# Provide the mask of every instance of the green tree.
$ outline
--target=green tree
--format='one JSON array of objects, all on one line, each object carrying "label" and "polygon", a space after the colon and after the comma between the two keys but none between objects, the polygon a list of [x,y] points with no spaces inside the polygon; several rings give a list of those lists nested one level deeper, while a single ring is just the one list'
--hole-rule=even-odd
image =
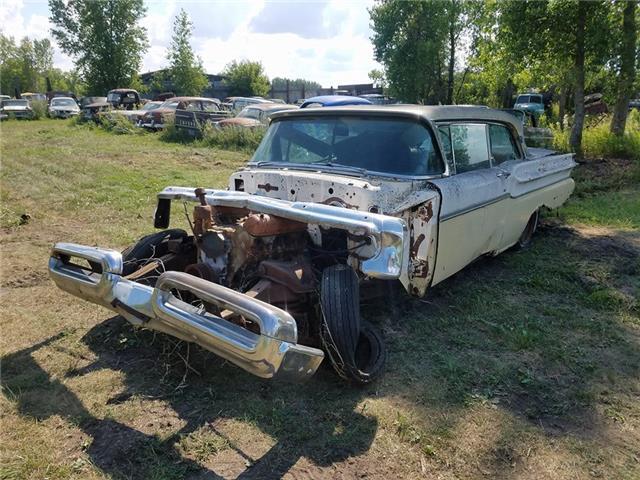
[{"label": "green tree", "polygon": [[369,79],[373,82],[373,84],[385,89],[387,88],[387,81],[385,72],[381,70],[377,69],[372,69],[368,74]]},{"label": "green tree", "polygon": [[633,92],[633,85],[635,77],[635,70],[637,42],[636,17],[636,1],[627,1],[624,5],[622,17],[622,38],[619,47],[619,73],[617,81],[617,93],[615,106],[610,128],[612,133],[618,136],[622,136],[625,131],[629,101]]},{"label": "green tree", "polygon": [[136,82],[142,56],[148,47],[146,31],[139,23],[145,12],[143,0],[49,0],[50,18],[53,27],[51,31],[62,50],[74,58],[76,66],[86,82],[88,93],[95,94],[105,94],[109,89],[129,86]]},{"label": "green tree", "polygon": [[245,60],[238,62],[234,60],[226,66],[223,74],[225,77],[225,83],[229,88],[229,95],[234,96],[265,96],[269,94],[270,88],[270,83],[268,77],[264,74],[262,63]]},{"label": "green tree", "polygon": [[0,90],[4,94],[14,94],[15,88],[20,92],[46,92],[46,78],[53,67],[53,49],[49,39],[37,40],[32,40],[26,37],[16,44],[15,40],[0,33]]},{"label": "green tree", "polygon": [[168,59],[170,63],[170,76],[177,94],[190,96],[201,95],[204,90],[208,85],[208,79],[204,72],[201,61],[194,53],[190,43],[193,27],[193,25],[187,13],[182,8],[180,12],[176,17],[174,21],[173,35],[168,55]]},{"label": "green tree", "polygon": [[522,89],[533,87],[559,90],[561,94],[560,106],[564,105],[564,99],[572,94],[574,99],[574,116],[570,138],[571,145],[575,152],[580,152],[585,115],[584,102],[585,85],[590,77],[607,63],[613,37],[609,23],[611,2],[603,1],[554,0],[536,1],[504,0],[499,2],[490,3],[485,12],[484,23],[472,65],[480,68],[502,88],[510,84]]},{"label": "green tree", "polygon": [[378,0],[369,12],[374,33],[372,38],[376,60],[383,64],[391,93],[407,101],[422,103],[453,103],[456,61],[463,35],[471,36],[475,27],[474,17],[479,8],[475,2],[459,0],[428,0],[417,2],[409,2],[401,0]]}]

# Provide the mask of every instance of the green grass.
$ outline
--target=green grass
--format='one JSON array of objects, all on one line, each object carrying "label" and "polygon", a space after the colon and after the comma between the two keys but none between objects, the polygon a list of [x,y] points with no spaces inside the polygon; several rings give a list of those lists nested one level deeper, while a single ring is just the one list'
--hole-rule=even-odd
[{"label": "green grass", "polygon": [[[637,446],[640,442],[640,318],[640,239],[637,202],[640,195],[631,164],[590,162],[577,168],[577,192],[558,215],[548,215],[529,250],[482,259],[430,290],[424,301],[410,299],[393,289],[384,300],[365,306],[363,315],[382,329],[388,349],[387,373],[376,383],[363,389],[349,386],[323,367],[308,384],[294,385],[259,380],[201,349],[160,334],[134,328],[106,310],[60,293],[46,277],[46,264],[51,243],[64,240],[121,248],[151,229],[156,191],[168,185],[225,187],[228,174],[245,162],[249,154],[163,141],[156,135],[114,135],[100,129],[70,126],[70,122],[45,120],[37,122],[7,122],[0,125],[1,187],[0,347],[3,391],[0,402],[0,478],[53,479],[141,478],[168,479],[252,476],[256,478],[304,477],[387,478],[638,478]],[[31,219],[21,225],[21,214],[30,213]],[[181,218],[179,204],[172,218]]]}]

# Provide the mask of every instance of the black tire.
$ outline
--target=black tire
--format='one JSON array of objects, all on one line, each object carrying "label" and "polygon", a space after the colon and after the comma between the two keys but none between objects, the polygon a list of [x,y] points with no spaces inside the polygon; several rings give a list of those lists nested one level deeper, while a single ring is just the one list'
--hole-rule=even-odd
[{"label": "black tire", "polygon": [[359,281],[355,272],[351,267],[341,264],[328,267],[323,271],[321,283],[320,300],[323,318],[322,339],[329,358],[334,368],[341,377],[362,384],[369,383],[379,376],[382,371],[386,359],[384,344],[380,336],[370,324],[362,322],[360,318]]},{"label": "black tire", "polygon": [[533,236],[537,229],[539,217],[539,210],[536,210],[531,216],[528,221],[526,226],[519,239],[515,246],[519,250],[526,249],[531,245]]},{"label": "black tire", "polygon": [[139,241],[123,250],[122,254],[123,258],[123,275],[129,275],[135,271],[150,258],[156,258],[160,257],[168,252],[167,241],[175,239],[185,239],[188,235],[183,229],[168,229],[142,237]]}]

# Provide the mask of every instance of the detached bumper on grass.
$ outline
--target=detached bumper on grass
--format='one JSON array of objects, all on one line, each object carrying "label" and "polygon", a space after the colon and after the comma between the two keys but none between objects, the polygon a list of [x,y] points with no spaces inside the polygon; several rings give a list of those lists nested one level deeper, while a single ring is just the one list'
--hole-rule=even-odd
[{"label": "detached bumper on grass", "polygon": [[[123,266],[122,255],[117,251],[59,242],[53,248],[49,262],[49,273],[58,287],[74,295],[117,312],[131,323],[166,333],[186,341],[194,342],[259,377],[304,380],[313,375],[325,356],[321,350],[297,344],[297,325],[289,313],[244,294],[182,272],[166,272],[160,275],[154,288],[122,277]],[[209,313],[179,299],[176,292],[187,292],[201,301],[217,305],[221,311],[220,317]],[[260,334],[250,331],[223,319],[225,312],[237,313],[257,323],[260,328]],[[79,259],[89,266],[71,262]]]}]

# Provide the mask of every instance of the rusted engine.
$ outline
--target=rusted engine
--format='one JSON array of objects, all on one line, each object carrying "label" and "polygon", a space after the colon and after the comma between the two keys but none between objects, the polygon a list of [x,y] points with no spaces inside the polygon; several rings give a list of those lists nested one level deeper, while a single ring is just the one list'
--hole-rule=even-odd
[{"label": "rusted engine", "polygon": [[[307,250],[309,243],[307,224],[263,213],[253,213],[245,209],[209,206],[205,203],[204,190],[198,189],[196,193],[201,203],[194,207],[193,233],[197,251],[197,262],[187,266],[184,272],[239,291],[287,311],[297,320],[299,338],[308,339],[312,336],[313,296],[316,291],[316,278]],[[245,319],[228,318],[242,323]],[[242,325],[251,329],[251,325]]]}]

